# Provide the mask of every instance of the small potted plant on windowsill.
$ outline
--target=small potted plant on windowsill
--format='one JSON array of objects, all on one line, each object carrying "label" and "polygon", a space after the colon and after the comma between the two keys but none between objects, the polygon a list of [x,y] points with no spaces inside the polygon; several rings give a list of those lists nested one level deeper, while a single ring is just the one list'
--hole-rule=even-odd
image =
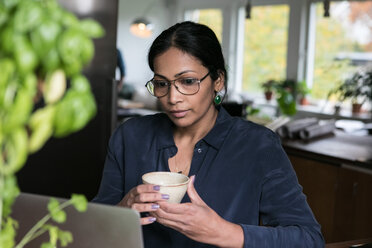
[{"label": "small potted plant on windowsill", "polygon": [[352,76],[348,78],[340,85],[336,88],[332,90],[328,93],[328,99],[332,95],[336,95],[339,102],[343,102],[349,99],[352,105],[352,113],[358,113],[362,112],[362,107],[364,103],[368,101],[372,103],[372,64],[364,67],[359,68]]},{"label": "small potted plant on windowsill", "polygon": [[307,85],[305,80],[297,82],[296,89],[297,98],[298,98],[300,105],[308,105],[309,103],[307,96],[310,92],[310,90]]},{"label": "small potted plant on windowsill", "polygon": [[285,79],[278,82],[275,86],[275,93],[277,96],[276,98],[280,112],[284,115],[290,116],[294,115],[297,111],[296,102],[296,81],[291,79]]},{"label": "small potted plant on windowsill", "polygon": [[266,100],[269,101],[272,99],[275,87],[277,84],[277,82],[275,80],[271,79],[261,84],[261,88],[262,87],[264,91],[265,97]]}]

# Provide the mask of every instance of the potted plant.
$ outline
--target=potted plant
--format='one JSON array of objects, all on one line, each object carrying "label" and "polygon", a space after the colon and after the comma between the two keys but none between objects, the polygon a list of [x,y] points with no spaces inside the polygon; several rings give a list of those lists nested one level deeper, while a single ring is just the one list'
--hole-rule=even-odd
[{"label": "potted plant", "polygon": [[65,244],[71,241],[71,236],[66,232],[59,231],[55,226],[46,224],[46,220],[50,218],[58,222],[63,222],[65,218],[63,208],[72,204],[79,210],[86,208],[86,200],[84,196],[74,196],[62,206],[53,198],[48,205],[49,215],[39,221],[33,229],[16,246],[15,239],[17,222],[10,216],[12,204],[19,193],[15,173],[23,167],[29,154],[33,153],[40,149],[50,137],[63,137],[81,129],[92,119],[96,112],[96,104],[87,78],[81,73],[84,66],[90,62],[94,53],[94,45],[92,39],[103,36],[104,31],[101,25],[91,19],[79,20],[75,15],[60,7],[56,0],[9,0],[0,2],[0,144],[0,248],[24,247],[26,243],[44,232],[49,232],[51,237],[50,242],[45,244],[41,247],[55,247],[58,241]]},{"label": "potted plant", "polygon": [[296,81],[291,79],[286,79],[281,81],[275,86],[277,98],[276,98],[280,112],[285,115],[289,115],[289,116],[293,115],[297,112],[296,105]]},{"label": "potted plant", "polygon": [[308,105],[309,103],[308,98],[307,100],[307,96],[310,92],[310,89],[309,89],[305,80],[304,80],[297,82],[296,89],[297,98],[298,98],[300,104],[303,105]]},{"label": "potted plant", "polygon": [[271,79],[261,84],[261,88],[262,87],[264,91],[265,97],[266,100],[269,101],[271,100],[273,95],[274,89],[277,83],[275,80]]},{"label": "potted plant", "polygon": [[360,68],[355,72],[341,84],[337,87],[329,92],[327,98],[330,98],[330,96],[335,95],[339,102],[343,102],[349,99],[352,105],[352,112],[357,113],[361,112],[362,107],[364,103],[368,101],[372,103],[372,66],[368,65]]}]

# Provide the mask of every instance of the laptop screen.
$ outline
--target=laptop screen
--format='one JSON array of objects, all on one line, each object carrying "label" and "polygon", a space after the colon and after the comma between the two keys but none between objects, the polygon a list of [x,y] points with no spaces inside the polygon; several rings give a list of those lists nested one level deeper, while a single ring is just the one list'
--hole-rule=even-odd
[{"label": "laptop screen", "polygon": [[[143,248],[142,230],[140,225],[139,214],[132,209],[93,203],[88,203],[88,208],[86,212],[80,213],[72,205],[65,209],[67,216],[66,222],[62,224],[58,224],[51,220],[47,223],[58,226],[62,230],[70,231],[73,236],[73,242],[66,247],[87,248],[100,248],[105,247],[114,248],[118,247],[123,248],[127,247],[134,248]],[[17,220],[19,225],[16,240],[19,242],[24,235],[28,232],[33,225],[48,213],[47,206],[50,197],[38,195],[22,193],[16,200],[12,208],[12,217]],[[45,233],[25,246],[31,248],[39,248],[42,243],[49,240],[49,236]],[[58,200],[63,201],[66,199],[59,199]]]}]

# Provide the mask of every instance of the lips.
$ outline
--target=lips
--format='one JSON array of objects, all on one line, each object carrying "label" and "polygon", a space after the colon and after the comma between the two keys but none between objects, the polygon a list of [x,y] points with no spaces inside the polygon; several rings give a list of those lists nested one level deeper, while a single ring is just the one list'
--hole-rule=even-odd
[{"label": "lips", "polygon": [[188,111],[186,110],[172,110],[174,111],[169,111],[170,114],[176,118],[181,118],[185,116],[186,116],[186,115]]}]

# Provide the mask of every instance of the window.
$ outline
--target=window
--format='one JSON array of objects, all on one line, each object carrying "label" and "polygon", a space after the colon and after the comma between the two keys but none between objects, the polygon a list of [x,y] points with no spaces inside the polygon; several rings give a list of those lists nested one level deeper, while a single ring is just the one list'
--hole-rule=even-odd
[{"label": "window", "polygon": [[243,71],[243,77],[242,90],[252,93],[262,92],[260,84],[270,79],[275,79],[279,80],[285,78],[286,70],[287,43],[288,31],[289,7],[286,5],[271,5],[267,6],[255,6],[252,9],[252,18],[245,20]]},{"label": "window", "polygon": [[212,29],[215,33],[221,44],[222,42],[223,18],[221,9],[195,9],[197,10],[187,11],[186,14],[186,18],[184,19],[200,23],[206,25]]},{"label": "window", "polygon": [[314,62],[313,69],[308,72],[307,79],[312,87],[311,96],[316,99],[325,99],[329,91],[341,83],[349,76],[351,72],[355,71],[356,67],[372,61],[372,1],[354,2],[344,1],[340,2],[331,2],[330,9],[330,18],[323,17],[323,3],[313,3],[311,14],[315,15],[315,29],[309,32],[315,32],[315,38],[314,61],[310,61],[310,64]]}]

